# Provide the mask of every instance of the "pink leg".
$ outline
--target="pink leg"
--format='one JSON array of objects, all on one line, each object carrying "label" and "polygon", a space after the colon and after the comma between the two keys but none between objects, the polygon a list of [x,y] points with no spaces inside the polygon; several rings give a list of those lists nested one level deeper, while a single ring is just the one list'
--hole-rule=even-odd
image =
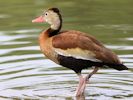
[{"label": "pink leg", "polygon": [[89,82],[90,77],[97,72],[99,68],[98,67],[94,67],[94,70],[89,74],[85,77],[83,79],[83,77],[80,73],[79,78],[79,85],[76,91],[76,96],[80,96],[84,94],[82,93],[84,93],[87,82]]},{"label": "pink leg", "polygon": [[86,78],[83,78],[83,82],[81,87],[80,88],[79,93],[78,91],[78,96],[84,95],[84,93],[87,81],[86,82]]},{"label": "pink leg", "polygon": [[89,82],[89,80],[93,74],[95,74],[99,69],[99,67],[94,67],[94,70],[89,74],[85,77],[87,83],[88,80]]},{"label": "pink leg", "polygon": [[89,81],[89,80],[93,74],[95,74],[98,70],[99,68],[98,67],[94,67],[94,69],[91,73],[86,76],[85,76],[84,80],[85,80],[83,84],[81,89],[81,93],[83,93],[85,89],[86,85]]},{"label": "pink leg", "polygon": [[91,76],[97,72],[99,68],[98,67],[94,67],[94,69],[91,73],[84,77],[84,82],[81,88],[81,94],[84,93],[85,89],[87,83],[89,83],[89,78],[90,80]]},{"label": "pink leg", "polygon": [[80,91],[82,86],[84,82],[84,79],[82,75],[81,74],[77,75],[79,76],[79,82],[78,86],[76,90],[76,96],[82,95],[81,94],[81,92]]}]

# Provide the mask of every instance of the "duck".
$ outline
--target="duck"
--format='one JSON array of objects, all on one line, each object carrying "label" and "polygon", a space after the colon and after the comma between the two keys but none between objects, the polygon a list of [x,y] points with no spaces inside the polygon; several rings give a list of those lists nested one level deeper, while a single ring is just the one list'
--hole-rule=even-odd
[{"label": "duck", "polygon": [[[45,10],[39,17],[38,17],[31,21],[34,23],[46,23],[50,24],[50,27],[47,29],[42,31],[39,37],[39,40],[40,48],[42,52],[47,58],[60,65],[67,68],[72,70],[76,73],[79,78],[79,83],[76,90],[75,94],[76,96],[80,96],[84,94],[87,82],[88,84],[90,79],[100,68],[101,68],[105,66],[109,68],[111,68],[115,69],[119,71],[124,70],[128,70],[128,68],[123,64],[115,53],[103,45],[103,43],[98,40],[93,36],[87,33],[82,32],[74,30],[67,30],[65,31],[61,30],[62,26],[62,17],[59,9],[55,7]],[[87,69],[89,68],[93,68],[92,72],[89,73],[85,76],[82,75],[82,71],[83,69]]]}]

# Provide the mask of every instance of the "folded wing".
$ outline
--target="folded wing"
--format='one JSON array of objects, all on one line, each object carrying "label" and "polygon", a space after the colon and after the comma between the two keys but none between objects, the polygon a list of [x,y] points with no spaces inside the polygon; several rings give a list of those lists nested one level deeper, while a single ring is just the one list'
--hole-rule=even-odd
[{"label": "folded wing", "polygon": [[99,62],[112,63],[110,64],[114,63],[119,64],[121,63],[118,58],[116,54],[115,54],[110,50],[103,46],[101,42],[97,41],[93,36],[87,35],[83,33],[78,31],[75,31],[71,30],[73,31],[68,31],[64,32],[59,35],[53,37],[52,42],[52,44],[55,50],[55,52],[59,54],[59,55],[68,56],[81,59],[90,60],[95,62]]}]

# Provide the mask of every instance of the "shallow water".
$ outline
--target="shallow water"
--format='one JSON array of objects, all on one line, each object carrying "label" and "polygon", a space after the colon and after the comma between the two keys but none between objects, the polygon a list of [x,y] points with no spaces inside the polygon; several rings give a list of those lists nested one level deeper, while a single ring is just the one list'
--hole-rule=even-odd
[{"label": "shallow water", "polygon": [[[64,1],[60,0],[12,0],[1,0],[0,3],[0,41],[0,100],[20,100],[24,99],[35,100],[132,100],[133,98],[133,13],[132,0],[113,0],[109,1],[105,0],[78,0],[74,1],[68,0]],[[42,29],[45,29],[49,26],[46,24],[34,24],[30,21],[37,16],[45,9],[53,6],[60,7],[63,17],[64,21],[63,29],[71,29],[78,30],[89,33],[93,35],[98,39],[103,42],[106,46],[116,52],[120,58],[130,69],[129,71],[117,71],[113,69],[100,69],[99,72],[92,77],[86,89],[85,96],[77,98],[74,95],[75,89],[78,83],[78,78],[76,74],[72,71],[55,64],[44,56],[40,51],[38,43],[38,38],[39,34]],[[84,70],[83,73],[84,75],[92,71],[92,69]]]}]

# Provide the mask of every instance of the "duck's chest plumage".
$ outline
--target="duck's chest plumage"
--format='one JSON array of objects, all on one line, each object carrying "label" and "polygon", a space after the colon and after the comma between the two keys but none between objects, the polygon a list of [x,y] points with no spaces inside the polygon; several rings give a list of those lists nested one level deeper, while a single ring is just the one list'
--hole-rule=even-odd
[{"label": "duck's chest plumage", "polygon": [[40,48],[43,54],[51,60],[58,64],[57,55],[56,51],[55,53],[53,46],[52,48],[52,37],[48,37],[48,34],[46,32],[42,32],[39,37],[39,40]]}]

